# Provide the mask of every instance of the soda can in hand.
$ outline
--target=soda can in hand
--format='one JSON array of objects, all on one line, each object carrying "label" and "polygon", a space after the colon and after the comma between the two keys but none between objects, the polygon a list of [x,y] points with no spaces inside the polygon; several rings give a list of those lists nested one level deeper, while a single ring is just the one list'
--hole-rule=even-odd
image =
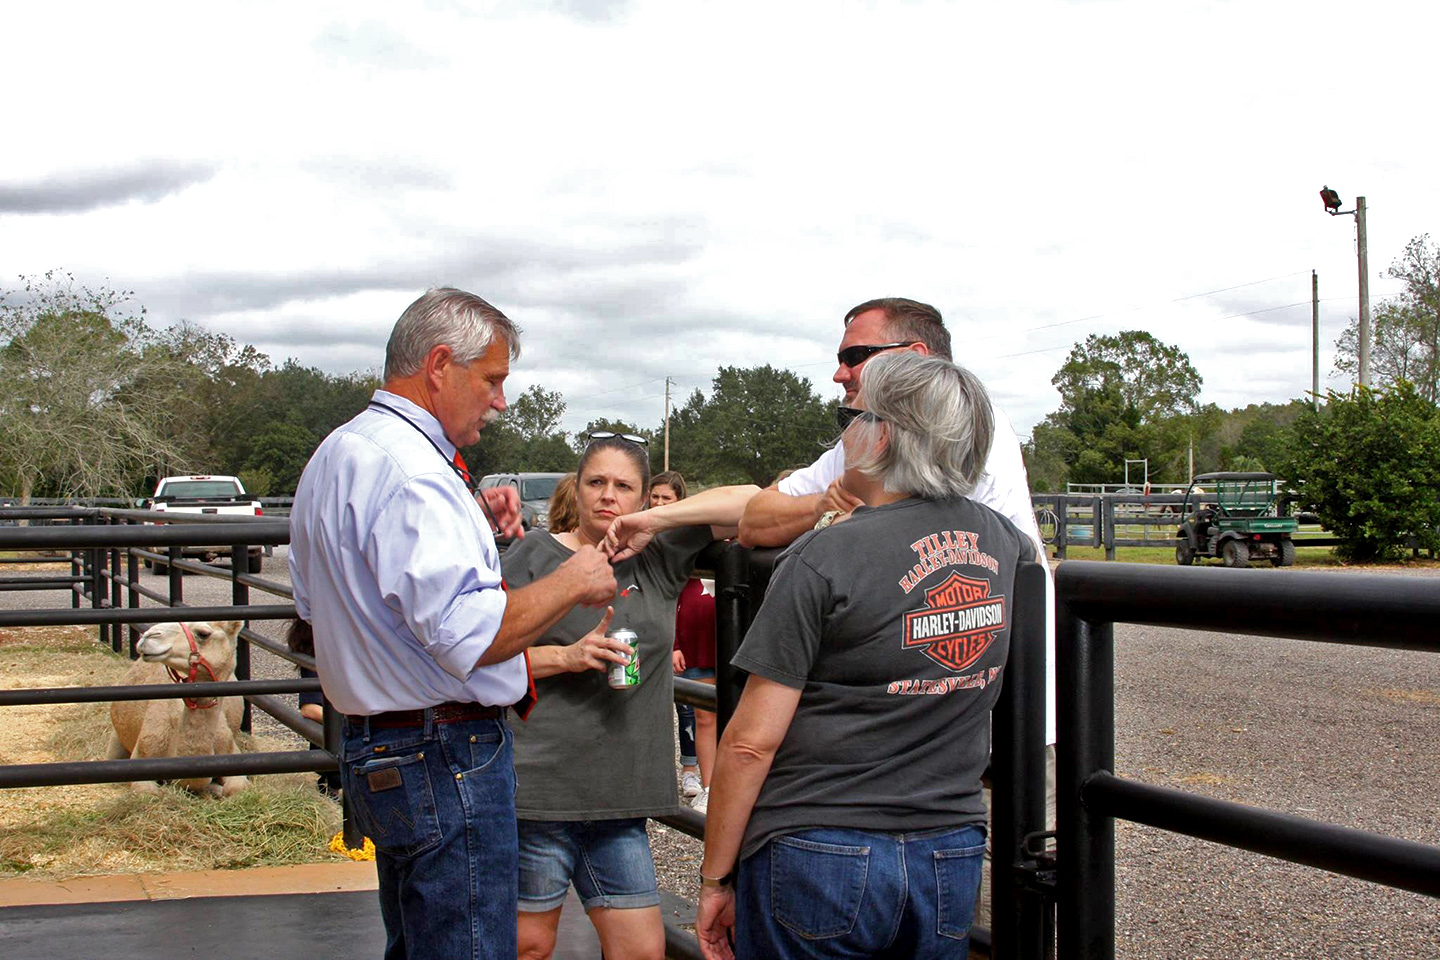
[{"label": "soda can in hand", "polygon": [[628,664],[611,663],[608,673],[608,684],[612,689],[621,690],[633,689],[640,684],[639,662],[639,641],[637,633],[629,628],[622,627],[611,630],[608,636],[628,644],[632,650]]}]

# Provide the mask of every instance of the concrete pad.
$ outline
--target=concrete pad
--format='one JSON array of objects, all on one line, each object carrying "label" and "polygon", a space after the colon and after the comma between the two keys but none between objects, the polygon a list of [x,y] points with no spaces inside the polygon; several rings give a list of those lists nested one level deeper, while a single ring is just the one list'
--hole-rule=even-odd
[{"label": "concrete pad", "polygon": [[115,902],[148,899],[142,880],[139,875],[81,877],[63,881],[45,881],[21,879],[0,880],[0,908],[27,905],[44,905]]},{"label": "concrete pad", "polygon": [[307,864],[278,867],[141,875],[148,899],[176,899],[193,897],[301,894],[376,890],[378,885],[374,862],[353,861],[342,863]]}]

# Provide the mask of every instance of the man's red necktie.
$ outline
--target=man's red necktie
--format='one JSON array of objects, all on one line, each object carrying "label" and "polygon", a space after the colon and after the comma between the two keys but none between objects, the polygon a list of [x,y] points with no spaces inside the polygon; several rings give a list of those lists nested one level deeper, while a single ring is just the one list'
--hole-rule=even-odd
[{"label": "man's red necktie", "polygon": [[467,466],[458,448],[454,457],[453,463],[460,472],[468,488],[472,483],[472,478]]}]

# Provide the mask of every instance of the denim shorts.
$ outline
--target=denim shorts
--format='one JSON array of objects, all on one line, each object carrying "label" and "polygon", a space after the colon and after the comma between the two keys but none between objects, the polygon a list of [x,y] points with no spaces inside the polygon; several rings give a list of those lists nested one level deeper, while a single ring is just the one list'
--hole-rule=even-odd
[{"label": "denim shorts", "polygon": [[585,910],[599,907],[628,909],[658,906],[659,894],[644,818],[591,821],[555,821],[519,820],[519,911],[524,912],[546,912],[562,906],[572,882]]},{"label": "denim shorts", "polygon": [[717,675],[716,667],[688,667],[676,676],[686,679],[700,680],[707,679],[715,679]]}]

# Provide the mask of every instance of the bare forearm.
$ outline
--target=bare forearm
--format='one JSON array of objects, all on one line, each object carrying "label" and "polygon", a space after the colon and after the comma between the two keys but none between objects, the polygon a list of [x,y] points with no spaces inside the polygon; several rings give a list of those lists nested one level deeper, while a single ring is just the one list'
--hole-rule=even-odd
[{"label": "bare forearm", "polygon": [[477,662],[478,667],[502,662],[518,655],[565,615],[578,601],[578,589],[564,567],[527,586],[508,591],[506,608],[501,626],[490,646]]},{"label": "bare forearm", "polygon": [[759,752],[737,745],[731,737],[724,737],[718,748],[712,781],[718,785],[711,795],[706,815],[704,854],[701,871],[703,875],[717,878],[731,872],[737,864],[746,826],[774,758],[774,752]]},{"label": "bare forearm", "polygon": [[679,527],[705,525],[723,528],[736,526],[751,499],[761,492],[758,486],[745,484],[713,488],[682,500],[646,511],[647,519],[655,521],[657,531]]},{"label": "bare forearm", "polygon": [[819,517],[819,508],[823,495],[790,496],[772,487],[761,491],[748,501],[739,525],[739,537],[742,544],[749,547],[786,546],[814,526]]},{"label": "bare forearm", "polygon": [[529,661],[532,679],[540,679],[572,671],[568,656],[569,652],[566,646],[550,644],[530,648]]}]

